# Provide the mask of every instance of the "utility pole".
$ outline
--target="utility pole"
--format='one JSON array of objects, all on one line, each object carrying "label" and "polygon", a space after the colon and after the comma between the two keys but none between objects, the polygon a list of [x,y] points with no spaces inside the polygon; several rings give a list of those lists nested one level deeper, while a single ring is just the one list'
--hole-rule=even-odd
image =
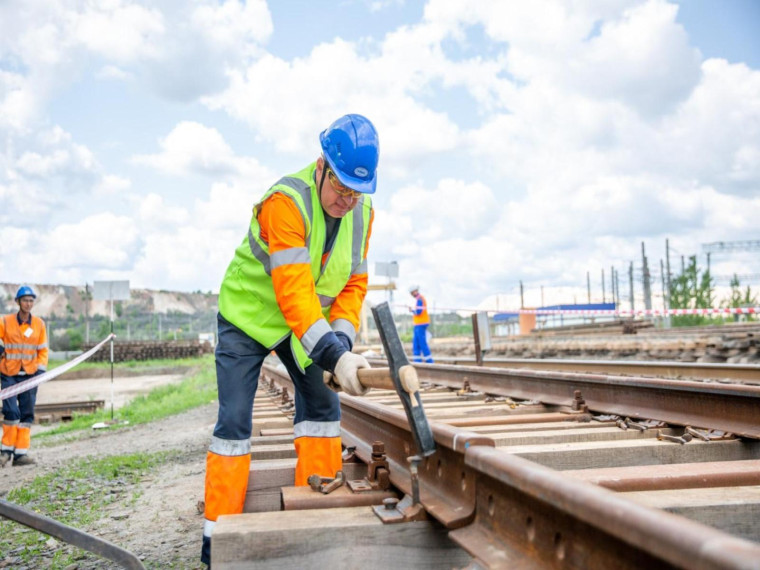
[{"label": "utility pole", "polygon": [[591,305],[591,300],[590,281],[590,273],[591,272],[587,271],[587,303]]},{"label": "utility pole", "polygon": [[665,274],[664,263],[662,259],[660,259],[661,282],[662,286],[663,306],[664,311],[664,315],[663,322],[665,322],[668,307],[667,304],[666,281]]},{"label": "utility pole", "polygon": [[[671,275],[669,255],[669,239],[666,239],[666,289],[667,293],[666,300],[666,309],[669,310],[670,308],[671,282]],[[665,327],[670,329],[671,325],[671,319],[670,314],[667,314],[665,321]]]},{"label": "utility pole", "polygon": [[85,341],[88,345],[90,340],[90,331],[89,308],[90,295],[89,290],[89,286],[86,282],[85,289],[85,300],[84,298],[85,310],[86,323],[85,332]]},{"label": "utility pole", "polygon": [[610,288],[611,292],[612,302],[614,305],[616,300],[615,285],[615,271],[614,266],[611,266],[610,271]]},{"label": "utility pole", "polygon": [[648,266],[647,258],[645,254],[645,245],[642,240],[641,246],[642,252],[643,270],[643,274],[642,278],[643,280],[644,294],[645,310],[651,310],[651,291],[650,274]]},{"label": "utility pole", "polygon": [[604,269],[602,267],[601,271],[601,275],[602,295],[602,303],[606,302],[605,281],[604,273]]},{"label": "utility pole", "polygon": [[634,308],[634,292],[633,269],[633,262],[630,262],[629,267],[629,286],[630,304],[632,313],[631,318],[635,317],[633,314]]},{"label": "utility pole", "polygon": [[524,309],[524,297],[523,293],[524,293],[522,281],[520,279],[520,291],[521,305],[521,309]]}]

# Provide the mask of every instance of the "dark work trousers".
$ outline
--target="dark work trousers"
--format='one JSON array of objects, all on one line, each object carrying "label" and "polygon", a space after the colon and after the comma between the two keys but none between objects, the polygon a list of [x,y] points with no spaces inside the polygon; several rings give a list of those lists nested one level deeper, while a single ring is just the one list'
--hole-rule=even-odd
[{"label": "dark work trousers", "polygon": [[[271,350],[262,345],[218,314],[218,330],[219,340],[215,351],[219,405],[218,419],[214,431],[214,436],[224,439],[235,440],[250,438],[252,431],[252,409],[262,363]],[[295,386],[295,411],[294,424],[304,421],[315,421],[320,422],[340,420],[340,405],[338,395],[324,385],[323,370],[315,364],[309,365],[303,373],[292,355],[288,336],[273,349],[286,368]]]},{"label": "dark work trousers", "polygon": [[429,363],[433,362],[430,349],[427,342],[427,336],[428,324],[421,324],[413,326],[413,360],[416,362],[422,362],[424,357],[425,362]]},{"label": "dark work trousers", "polygon": [[[34,422],[34,411],[38,387],[36,387],[6,399],[2,400],[2,412],[5,420],[9,422],[14,421],[18,421],[23,424],[26,423],[30,424]],[[27,380],[43,372],[39,371],[31,375],[25,375],[7,376],[0,373],[0,385],[1,389],[5,389]]]}]

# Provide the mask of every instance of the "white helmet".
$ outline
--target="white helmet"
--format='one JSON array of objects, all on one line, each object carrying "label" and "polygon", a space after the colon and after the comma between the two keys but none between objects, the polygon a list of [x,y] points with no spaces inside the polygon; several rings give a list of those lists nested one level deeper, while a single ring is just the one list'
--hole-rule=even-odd
[{"label": "white helmet", "polygon": [[409,288],[409,293],[412,293],[416,291],[419,291],[419,285],[414,285]]}]

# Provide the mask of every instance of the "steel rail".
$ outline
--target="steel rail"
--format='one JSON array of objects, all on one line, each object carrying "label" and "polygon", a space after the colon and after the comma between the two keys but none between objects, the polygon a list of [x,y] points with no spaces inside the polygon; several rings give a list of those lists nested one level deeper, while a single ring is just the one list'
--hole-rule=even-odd
[{"label": "steel rail", "polygon": [[476,445],[465,452],[464,467],[477,473],[475,519],[472,525],[448,533],[450,537],[489,568],[523,568],[530,567],[595,569],[682,568],[694,570],[760,569],[760,546],[682,517],[634,503],[609,490],[566,477],[561,473],[499,450]]},{"label": "steel rail", "polygon": [[42,415],[46,414],[59,415],[66,412],[69,416],[75,412],[84,412],[91,413],[105,406],[105,400],[100,400],[77,401],[67,402],[36,403],[35,408],[35,413]]},{"label": "steel rail", "polygon": [[2,499],[0,499],[0,515],[9,519],[83,549],[118,563],[125,568],[137,570],[144,570],[144,566],[136,555],[110,542],[59,522],[44,515],[39,514],[25,508]]},{"label": "steel rail", "polygon": [[644,377],[480,367],[451,366],[414,363],[421,381],[461,390],[466,382],[471,390],[519,399],[536,400],[546,404],[568,406],[581,397],[590,410],[642,419],[652,419],[674,424],[721,430],[745,437],[760,438],[760,386],[660,379]]},{"label": "steel rail", "polygon": [[[685,518],[640,505],[612,492],[494,448],[493,439],[432,421],[431,425],[437,449],[432,456],[422,459],[418,473],[420,502],[427,513],[448,528],[450,537],[487,568],[586,568],[593,569],[682,568],[706,570],[759,569],[760,565],[760,546]],[[353,448],[360,460],[370,462],[373,441],[383,441],[389,463],[391,483],[406,494],[412,494],[412,479],[409,458],[414,448],[412,435],[404,413],[373,402],[341,393],[341,423],[343,444]],[[293,388],[286,373],[264,365],[265,375],[286,387]]]},{"label": "steel rail", "polygon": [[[674,379],[682,378],[711,380],[754,381],[760,384],[760,365],[750,364],[704,363],[695,363],[664,361],[586,360],[552,359],[487,358],[482,365],[493,368],[523,368],[527,369],[572,372],[580,372],[655,376]],[[435,357],[440,364],[460,366],[476,366],[476,360],[454,357]],[[383,359],[370,359],[370,362],[382,365]]]}]

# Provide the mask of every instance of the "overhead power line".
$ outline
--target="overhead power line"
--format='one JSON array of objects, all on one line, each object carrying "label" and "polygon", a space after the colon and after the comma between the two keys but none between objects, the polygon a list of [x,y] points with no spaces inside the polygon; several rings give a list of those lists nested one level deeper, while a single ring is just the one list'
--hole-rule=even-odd
[{"label": "overhead power line", "polygon": [[760,251],[760,240],[743,240],[745,241],[717,242],[702,244],[702,248],[705,253],[724,253],[750,251]]}]

